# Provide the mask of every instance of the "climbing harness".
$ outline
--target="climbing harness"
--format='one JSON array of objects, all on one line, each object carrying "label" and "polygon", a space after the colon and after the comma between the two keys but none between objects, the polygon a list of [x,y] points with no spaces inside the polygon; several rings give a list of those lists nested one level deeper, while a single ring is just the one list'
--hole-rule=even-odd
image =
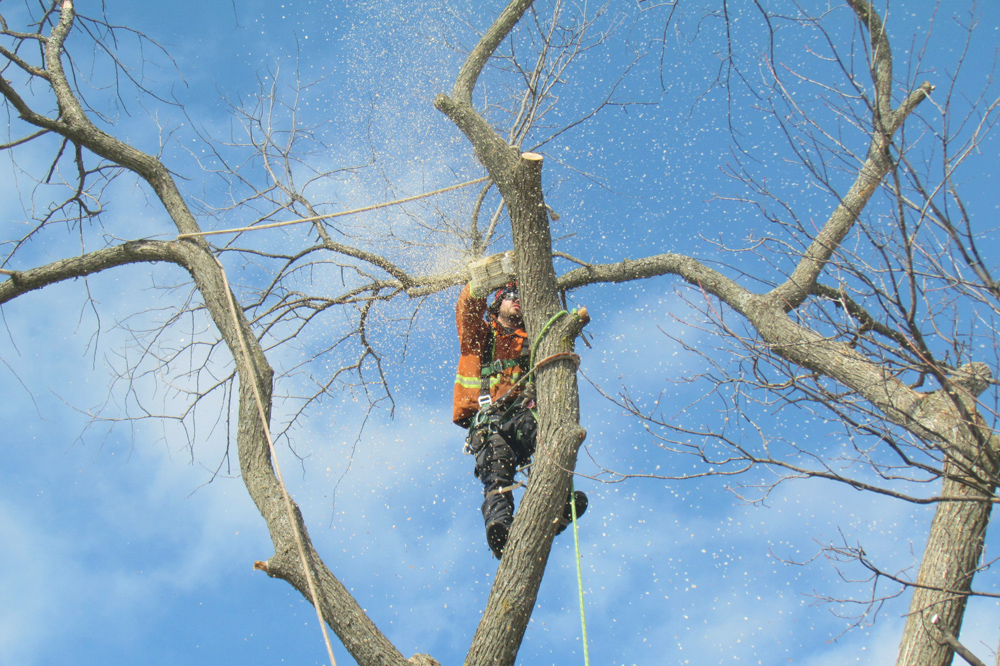
[{"label": "climbing harness", "polygon": [[[543,338],[558,319],[571,313],[563,309],[551,317],[542,328],[530,350],[529,368],[496,403],[489,400],[488,393],[485,400],[480,402],[480,411],[475,414],[469,428],[470,435],[466,443],[466,452],[470,452],[468,443],[476,429],[494,427],[502,419],[503,414],[497,414],[497,408],[505,396],[532,377],[540,367],[556,360],[567,358],[573,360],[579,367],[580,357],[572,352],[559,352],[536,362],[535,355]],[[589,666],[589,648],[587,634],[583,579],[576,502],[571,499],[569,502],[573,530],[575,561],[578,585],[578,593],[580,608],[581,628],[584,658],[584,666]],[[524,486],[526,482],[519,482],[492,492],[497,494],[512,491],[519,487]],[[574,486],[571,481],[570,496],[572,498],[575,492]],[[529,464],[516,471],[523,471],[529,468]],[[507,409],[513,409],[516,402]]]},{"label": "climbing harness", "polygon": [[488,377],[495,374],[498,374],[509,368],[520,365],[520,359],[497,359],[482,367],[481,372],[481,377]]}]

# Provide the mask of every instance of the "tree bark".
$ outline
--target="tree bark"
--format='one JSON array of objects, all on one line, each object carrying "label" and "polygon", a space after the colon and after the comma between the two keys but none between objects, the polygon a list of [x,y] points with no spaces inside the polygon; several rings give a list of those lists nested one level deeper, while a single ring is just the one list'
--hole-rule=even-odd
[{"label": "tree bark", "polygon": [[571,473],[575,468],[577,451],[586,434],[579,424],[579,402],[573,353],[574,338],[586,322],[586,317],[574,314],[552,322],[559,311],[558,286],[552,261],[552,244],[542,185],[542,155],[523,153],[508,145],[471,106],[471,97],[483,65],[531,4],[531,0],[513,0],[470,54],[458,76],[451,97],[439,93],[434,103],[467,137],[476,154],[499,189],[511,219],[517,269],[529,340],[536,340],[548,323],[553,326],[538,342],[534,357],[541,361],[555,354],[568,354],[558,361],[537,367],[535,379],[538,405],[538,437],[530,484],[517,511],[509,540],[484,612],[465,662],[469,665],[510,666],[514,663],[535,603],[555,532],[555,523],[569,496]]},{"label": "tree bark", "polygon": [[[972,579],[978,569],[1000,469],[1000,442],[978,414],[976,398],[986,386],[950,377],[942,389],[926,396],[911,389],[878,363],[847,344],[799,324],[788,315],[815,292],[817,281],[894,164],[891,151],[893,134],[931,90],[929,83],[919,86],[892,109],[892,58],[882,22],[866,0],[847,0],[869,33],[873,93],[871,99],[872,126],[868,151],[851,188],[842,197],[787,279],[767,294],[757,294],[690,257],[667,254],[613,264],[583,266],[557,279],[542,184],[543,157],[510,147],[472,106],[472,94],[484,66],[533,1],[511,0],[460,69],[450,96],[440,94],[433,103],[463,132],[499,190],[510,214],[527,329],[535,348],[539,420],[537,449],[530,483],[516,516],[507,549],[465,663],[480,666],[510,666],[514,663],[535,604],[558,518],[567,498],[579,447],[586,434],[580,422],[574,341],[587,320],[587,313],[561,313],[558,291],[596,282],[625,281],[673,273],[746,318],[770,353],[841,384],[884,415],[886,422],[908,430],[944,456],[944,482],[918,575],[897,662],[899,666],[948,666],[953,652],[943,634],[959,635]],[[60,280],[88,276],[112,267],[139,262],[172,262],[189,271],[214,323],[233,356],[239,379],[237,443],[244,484],[268,526],[275,553],[256,567],[290,583],[312,602],[296,543],[297,532],[302,538],[308,570],[315,578],[321,614],[361,666],[403,665],[406,661],[318,557],[296,506],[289,514],[268,441],[273,371],[241,308],[235,306],[223,269],[199,233],[199,226],[165,165],[92,124],[63,69],[64,44],[75,23],[72,1],[61,0],[59,20],[41,44],[44,67],[31,67],[12,51],[3,56],[52,88],[59,111],[51,117],[35,111],[1,75],[0,92],[22,119],[137,174],[153,190],[184,240],[129,242],[22,271],[5,271],[11,278],[0,284],[0,304]],[[375,263],[408,288],[414,285],[396,264],[330,242],[324,247]]]},{"label": "tree bark", "polygon": [[[267,433],[271,410],[272,369],[240,306],[228,287],[222,267],[203,238],[196,236],[177,241],[134,241],[14,274],[0,286],[0,303],[27,292],[64,279],[92,274],[114,266],[143,261],[169,261],[182,266],[189,272],[211,318],[233,356],[239,379],[237,442],[241,470],[245,486],[267,524],[276,553],[267,563],[258,563],[258,567],[293,584],[312,603],[296,544],[295,530],[301,534],[307,560],[318,583],[318,600],[323,616],[361,666],[402,666],[408,663],[379,630],[343,586],[324,565],[311,543],[298,509],[293,503],[290,517],[284,499],[283,490],[273,468]],[[71,0],[62,0],[60,18],[44,42],[45,69],[36,72],[54,91],[60,112],[54,119],[35,112],[0,75],[0,93],[14,106],[23,120],[58,134],[96,154],[135,173],[151,187],[180,234],[196,234],[201,230],[167,168],[155,157],[138,150],[94,126],[80,104],[62,67],[63,45],[73,25],[75,14]]]},{"label": "tree bark", "polygon": [[[938,444],[949,454],[941,494],[954,500],[939,503],[932,521],[900,645],[897,666],[946,666],[953,661],[954,649],[944,638],[942,631],[958,638],[974,575],[979,568],[995,495],[1000,439],[988,429],[977,411],[976,396],[987,386],[982,381],[970,386],[952,385],[925,397],[913,417],[927,429],[938,434]],[[981,364],[969,364],[980,368],[969,368],[982,378],[986,367]],[[936,615],[939,619],[934,625],[930,620]]]},{"label": "tree bark", "polygon": [[[577,452],[586,435],[579,423],[579,398],[573,349],[575,338],[588,320],[585,314],[568,314],[553,322],[560,310],[552,258],[551,239],[541,186],[541,156],[524,154],[508,185],[500,188],[511,216],[518,273],[529,340],[539,342],[533,350],[536,364],[558,354],[560,360],[537,366],[535,381],[538,406],[538,435],[530,482],[516,514],[511,534],[483,615],[465,664],[513,665],[533,610],[555,532],[555,524],[569,496],[571,473],[575,469]],[[552,326],[539,338],[548,323]]]}]

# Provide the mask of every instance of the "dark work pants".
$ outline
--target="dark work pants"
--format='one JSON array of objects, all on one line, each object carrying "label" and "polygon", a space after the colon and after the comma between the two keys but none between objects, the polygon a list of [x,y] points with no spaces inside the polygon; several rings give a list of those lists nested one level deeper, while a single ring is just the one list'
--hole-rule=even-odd
[{"label": "dark work pants", "polygon": [[513,485],[515,472],[520,467],[529,463],[535,448],[537,425],[534,415],[522,402],[490,423],[469,434],[469,448],[476,460],[475,474],[484,484],[484,499],[482,513],[487,527],[496,522],[501,522],[509,527],[513,519],[514,506],[512,491],[501,492]]}]

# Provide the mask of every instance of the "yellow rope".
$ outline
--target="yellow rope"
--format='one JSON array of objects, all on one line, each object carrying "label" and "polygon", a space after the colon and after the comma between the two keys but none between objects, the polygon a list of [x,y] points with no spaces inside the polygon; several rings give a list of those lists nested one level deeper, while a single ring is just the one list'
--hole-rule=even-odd
[{"label": "yellow rope", "polygon": [[[292,525],[301,564],[306,577],[310,597],[317,614],[320,628],[330,661],[330,666],[336,666],[336,662],[324,619],[319,604],[314,577],[306,555],[302,535],[295,517],[290,496],[284,483],[272,436],[268,424],[265,410],[256,377],[252,377],[252,388],[278,482],[281,490],[289,522]],[[488,176],[418,195],[361,208],[324,215],[250,227],[193,233],[181,234],[177,235],[178,240],[202,236],[267,229],[355,214],[401,204],[487,181]],[[249,368],[253,367],[225,270],[218,258],[214,258],[220,271],[228,303],[242,354]]]},{"label": "yellow rope", "polygon": [[356,214],[402,204],[480,183],[486,182],[490,177],[484,177],[432,191],[392,201],[376,204],[370,206],[334,213],[285,221],[253,226],[220,230],[178,234],[177,240],[196,237],[277,228],[307,222],[311,222]]},{"label": "yellow rope", "polygon": [[[318,617],[321,631],[328,653],[331,666],[337,666],[323,616],[319,604],[313,574],[308,562],[299,525],[295,517],[290,496],[284,483],[274,445],[267,421],[266,414],[256,377],[251,377],[251,382],[261,422],[275,469],[276,476],[280,486],[289,522],[292,526],[303,569],[307,580],[310,596]],[[214,258],[220,270],[224,287],[240,346],[241,352],[248,367],[252,369],[253,365],[238,317],[236,307],[224,268],[219,260]]]},{"label": "yellow rope", "polygon": [[573,527],[574,542],[578,583],[580,607],[584,661],[585,666],[589,666],[589,653],[587,635],[585,610],[584,599],[584,591],[581,564],[581,557],[580,552],[574,487],[571,481],[571,498],[570,502]]},{"label": "yellow rope", "polygon": [[[588,646],[581,561],[574,485],[571,479],[570,505],[573,530],[577,577],[578,583],[584,659],[585,666],[589,666],[589,650]],[[539,348],[542,339],[558,318],[569,313],[564,310],[552,316],[539,333],[532,348],[530,360],[532,367],[526,376],[532,374],[542,365],[557,358],[568,357],[575,358],[578,368],[580,360],[578,356],[571,352],[564,352],[555,354],[535,364],[534,355]],[[578,314],[575,309],[572,314]]]}]

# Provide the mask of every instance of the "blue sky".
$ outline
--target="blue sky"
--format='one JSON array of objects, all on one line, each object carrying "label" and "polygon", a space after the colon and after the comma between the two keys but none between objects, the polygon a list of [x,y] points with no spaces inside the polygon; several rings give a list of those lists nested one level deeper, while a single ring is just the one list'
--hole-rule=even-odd
[{"label": "blue sky", "polygon": [[[161,288],[185,279],[170,267],[137,266],[46,289],[4,306],[0,355],[6,398],[2,405],[6,462],[0,470],[0,529],[6,566],[0,572],[0,662],[15,664],[327,664],[314,612],[292,588],[251,568],[271,554],[266,530],[226,454],[225,423],[203,414],[186,433],[173,421],[108,422],[136,412],[136,398],[110,379],[135,348],[124,324],[139,328],[163,320],[186,292]],[[821,482],[782,484],[764,503],[747,504],[726,490],[727,479],[599,481],[599,469],[666,475],[697,469],[666,450],[583,381],[583,426],[589,431],[576,485],[592,498],[579,534],[591,661],[606,664],[882,664],[894,659],[908,597],[886,603],[874,625],[848,630],[851,606],[816,603],[815,596],[864,596],[867,588],[814,554],[830,542],[861,543],[888,568],[904,570],[918,561],[931,511]],[[94,105],[117,110],[115,131],[145,150],[156,151],[161,125],[174,131],[163,153],[190,197],[224,203],[227,192],[191,158],[206,154],[194,130],[225,140],[233,118],[222,98],[241,99],[298,69],[311,86],[302,117],[326,122],[321,134],[329,149],[310,158],[315,166],[356,165],[375,153],[375,166],[338,177],[317,192],[333,211],[413,194],[481,175],[463,138],[430,106],[434,93],[449,89],[461,58],[449,45],[473,43],[469,25],[484,29],[501,3],[267,2],[127,3],[107,2],[109,20],[141,30],[168,50],[175,64],[154,53],[143,72],[154,91],[182,102],[186,111],[150,100],[106,99],[101,70],[92,72]],[[462,661],[496,570],[482,535],[480,486],[461,450],[463,433],[448,421],[455,354],[452,290],[427,300],[414,323],[419,348],[404,355],[391,308],[379,341],[387,351],[396,414],[378,407],[363,428],[364,404],[348,391],[329,399],[289,432],[279,452],[285,478],[327,563],[405,655],[426,651],[446,665]],[[719,251],[770,231],[746,209],[738,216],[723,198],[738,191],[724,172],[734,149],[724,113],[727,99],[708,83],[718,64],[718,25],[706,20],[700,41],[688,42],[692,22],[670,35],[662,66],[658,49],[666,7],[647,0],[615,4],[605,20],[622,19],[613,40],[586,53],[567,75],[553,123],[575,119],[601,97],[637,52],[650,51],[614,94],[617,105],[545,147],[547,200],[562,217],[553,230],[562,251],[599,262],[674,250],[775,276],[764,262]],[[714,345],[676,279],[588,288],[572,295],[594,315],[581,367],[588,379],[613,394],[624,385],[647,404],[661,394],[667,412],[697,425],[717,417],[710,407],[687,409],[691,389],[678,381],[704,371],[704,362],[670,337],[704,350]],[[560,666],[583,663],[573,544],[568,532],[557,539],[518,663]],[[775,186],[795,195],[800,216],[822,222],[832,199],[802,185],[766,115],[742,98],[734,100],[742,145],[755,151]],[[120,238],[173,235],[164,214],[125,178],[110,189],[103,233]],[[995,234],[997,142],[985,143],[963,180],[985,235]],[[921,77],[943,85],[959,54],[956,29],[964,4],[939,10]],[[810,415],[786,410],[754,416],[776,435],[834,448],[842,444],[840,428]],[[919,0],[891,6],[888,23],[898,61],[920,44],[935,3]],[[972,600],[961,640],[988,662],[999,641],[995,601]],[[5,158],[0,197],[6,240],[20,234],[31,190]],[[990,63],[1000,42],[1000,9],[983,2],[971,60]],[[278,368],[291,368],[339,331],[333,319],[272,358]],[[393,211],[344,222],[345,233],[414,230],[410,219]],[[157,413],[179,405],[177,394],[150,376],[134,383],[143,405]],[[430,270],[457,260],[453,254],[386,246],[405,266]],[[79,237],[51,233],[22,260],[46,261],[79,249]],[[787,26],[779,33],[789,61],[818,76],[825,74],[810,58],[816,43],[799,44]],[[410,210],[413,215],[467,214],[472,195],[466,191]],[[227,269],[236,284],[252,283],[258,273],[232,257]],[[206,228],[241,225],[249,214],[240,211],[202,221]],[[966,69],[959,83],[975,94],[986,76]],[[166,344],[180,345],[192,331],[183,324],[168,329]],[[38,170],[46,156],[21,150],[17,164]],[[748,54],[762,45],[751,21],[743,36]],[[274,420],[284,423],[296,403],[278,402]],[[253,242],[296,243],[294,231]],[[311,367],[316,376],[336,366],[335,356]],[[11,21],[21,10],[9,0],[0,8]],[[853,35],[846,8],[842,10],[843,39]],[[987,572],[978,579],[984,590],[996,587]],[[294,375],[284,385],[290,393],[302,388]],[[337,645],[338,664],[353,662]],[[991,533],[987,555],[1000,545]],[[87,289],[97,304],[82,305]]]}]

